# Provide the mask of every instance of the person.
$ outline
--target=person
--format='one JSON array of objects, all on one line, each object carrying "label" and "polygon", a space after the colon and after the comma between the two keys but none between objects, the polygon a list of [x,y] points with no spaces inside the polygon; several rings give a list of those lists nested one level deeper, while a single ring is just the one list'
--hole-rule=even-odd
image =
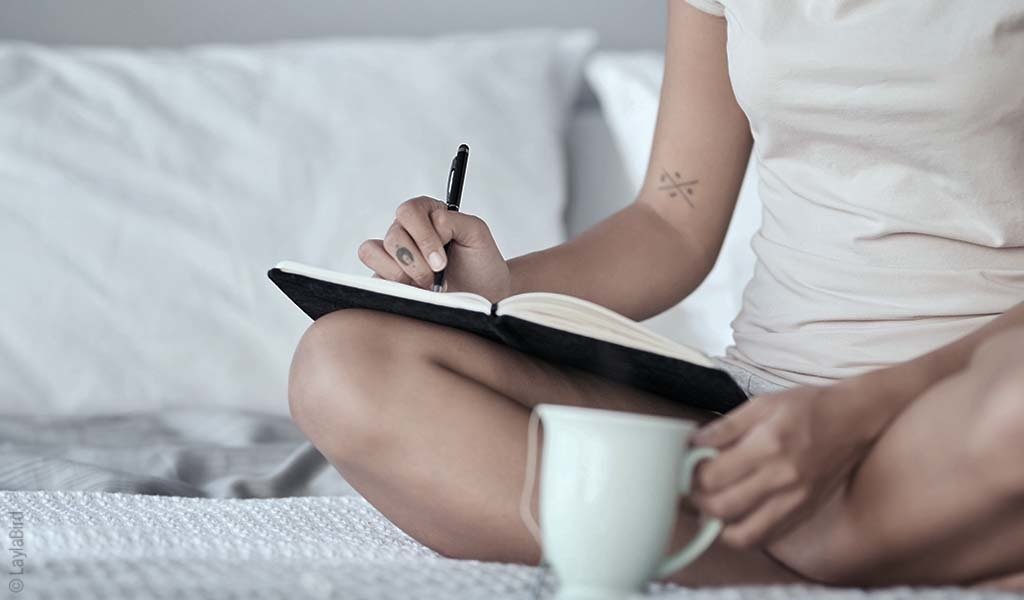
[{"label": "person", "polygon": [[764,211],[763,225],[752,241],[758,260],[723,366],[756,395],[721,419],[575,370],[557,367],[464,332],[380,313],[343,310],[316,320],[299,343],[292,365],[288,398],[295,422],[350,483],[387,517],[416,539],[450,557],[534,563],[540,552],[516,512],[525,468],[527,416],[537,403],[556,403],[684,417],[707,422],[694,441],[722,451],[700,468],[693,506],[681,505],[675,545],[691,537],[701,511],[726,521],[722,537],[696,564],[673,577],[686,584],[812,581],[847,585],[1022,583],[1024,565],[1024,147],[1024,1],[992,0],[982,3],[777,0],[669,0],[665,72],[648,174],[635,202],[566,244],[508,260],[501,255],[484,221],[424,197],[403,202],[385,236],[361,244],[358,257],[380,277],[428,289],[434,272],[447,265],[448,290],[472,291],[494,301],[522,291],[552,291],[588,299],[639,321],[675,305],[697,286],[715,263],[753,147]]}]

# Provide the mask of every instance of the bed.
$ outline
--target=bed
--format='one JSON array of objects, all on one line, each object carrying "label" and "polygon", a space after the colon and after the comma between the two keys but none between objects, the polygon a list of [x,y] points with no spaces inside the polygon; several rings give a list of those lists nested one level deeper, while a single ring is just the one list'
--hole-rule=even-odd
[{"label": "bed", "polygon": [[[474,204],[503,224],[498,238],[512,254],[559,242],[625,204],[638,184],[636,168],[622,157],[642,155],[653,125],[664,3],[599,0],[499,2],[309,1],[297,4],[221,1],[37,0],[6,8],[0,28],[0,249],[6,270],[0,341],[0,505],[10,539],[23,539],[25,558],[5,576],[11,598],[531,598],[550,594],[556,582],[538,568],[445,559],[407,537],[357,494],[289,422],[284,391],[288,357],[306,322],[262,277],[275,260],[292,257],[350,270],[355,243],[383,226],[373,219],[397,198],[435,186],[433,155],[447,159],[449,121],[431,111],[458,108],[481,153],[474,180],[497,197]],[[703,295],[655,321],[661,332],[716,352],[728,341],[728,314],[737,303],[750,262],[742,232],[726,243],[738,257],[721,260]],[[354,138],[366,155],[367,136],[387,137],[394,132],[359,129],[375,119],[398,121],[410,151],[390,155],[406,174],[370,212],[352,220],[331,201],[341,190],[352,192],[381,157],[356,155],[332,133]],[[998,598],[997,592],[943,589],[863,591],[797,587],[690,590],[654,585],[646,593],[665,598]],[[351,81],[332,85],[330,72],[375,77],[384,59],[420,69],[395,81],[371,80],[377,86],[421,86],[423,111],[401,105],[400,94],[358,96]],[[454,45],[481,57],[464,64],[472,90],[464,107],[446,96],[428,97],[449,73],[429,70],[450,59]],[[760,214],[753,197],[741,217],[748,233]],[[505,105],[508,80],[532,87]],[[365,36],[405,39],[399,44],[344,41]],[[295,156],[329,156],[339,171]],[[394,99],[386,119],[368,112]],[[95,44],[120,46],[114,53],[79,48]],[[486,75],[492,64],[504,65],[500,78]],[[453,41],[416,41],[455,33]],[[523,196],[535,197],[536,205],[517,206]],[[595,52],[611,53],[589,64]],[[522,116],[513,104],[532,108]]]},{"label": "bed", "polygon": [[[14,529],[13,511],[20,514],[27,556],[21,597],[63,599],[198,598],[437,598],[549,598],[557,583],[553,576],[535,567],[447,559],[416,542],[384,518],[337,475],[284,417],[237,411],[183,410],[146,415],[58,419],[6,418],[0,425],[0,488],[28,490],[0,492],[0,503],[8,533]],[[1019,597],[1009,593],[951,588],[860,590],[797,586],[742,587],[698,590],[655,584],[647,588],[648,597],[705,600],[803,599],[848,600],[869,598],[931,600],[957,598],[993,600]]]}]

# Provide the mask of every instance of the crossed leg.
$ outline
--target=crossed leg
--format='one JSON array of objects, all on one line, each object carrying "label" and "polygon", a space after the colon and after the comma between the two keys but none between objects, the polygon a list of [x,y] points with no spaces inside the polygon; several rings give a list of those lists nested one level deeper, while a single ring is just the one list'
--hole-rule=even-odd
[{"label": "crossed leg", "polygon": [[[321,317],[304,336],[293,361],[289,396],[293,416],[302,430],[358,491],[407,533],[441,553],[452,557],[535,563],[540,551],[519,519],[518,502],[525,466],[525,437],[529,408],[538,403],[570,404],[700,419],[708,418],[669,402],[577,371],[561,369],[468,334],[395,316],[352,310]],[[766,552],[731,548],[719,543],[673,580],[692,585],[786,582],[810,579],[862,585],[892,583],[962,583],[1024,571],[1024,395],[1019,356],[1006,351],[1008,346],[1024,349],[1019,331],[1014,338],[1005,334],[981,347],[968,369],[935,385],[891,425],[851,481],[819,511]],[[674,544],[679,546],[696,530],[696,518],[681,506]]]},{"label": "crossed leg", "polygon": [[964,584],[999,578],[1006,587],[1024,587],[1024,497],[1024,328],[1016,328],[992,337],[978,347],[966,368],[932,386],[889,426],[845,488],[806,522],[771,548],[774,555],[806,575],[830,582],[863,585],[916,584]]},{"label": "crossed leg", "polygon": [[[300,428],[356,489],[395,524],[421,542],[449,557],[528,563],[539,561],[539,549],[520,519],[518,507],[525,472],[526,434],[530,407],[540,403],[578,405],[705,420],[709,417],[656,397],[576,371],[564,370],[470,334],[385,314],[351,310],[324,316],[309,329],[299,346],[292,367],[289,396],[293,416]],[[718,544],[682,573],[694,584],[797,581],[797,576],[760,550],[741,550]],[[682,506],[673,544],[679,547],[695,533],[698,520]]]}]

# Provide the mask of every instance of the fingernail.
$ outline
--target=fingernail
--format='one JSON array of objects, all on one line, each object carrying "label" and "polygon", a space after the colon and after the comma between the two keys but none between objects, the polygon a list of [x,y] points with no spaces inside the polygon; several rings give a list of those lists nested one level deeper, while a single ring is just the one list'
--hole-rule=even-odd
[{"label": "fingernail", "polygon": [[428,262],[433,271],[439,271],[444,268],[445,264],[445,260],[438,251],[433,251],[428,257]]}]

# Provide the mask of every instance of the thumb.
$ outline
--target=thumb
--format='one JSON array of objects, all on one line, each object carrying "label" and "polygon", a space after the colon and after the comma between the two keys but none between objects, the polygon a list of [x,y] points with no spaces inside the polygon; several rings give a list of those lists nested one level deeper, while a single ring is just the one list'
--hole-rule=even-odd
[{"label": "thumb", "polygon": [[742,437],[755,425],[759,422],[764,411],[763,402],[758,398],[753,398],[731,412],[709,423],[697,431],[692,440],[693,444],[699,446],[706,446],[720,449],[732,445]]}]

